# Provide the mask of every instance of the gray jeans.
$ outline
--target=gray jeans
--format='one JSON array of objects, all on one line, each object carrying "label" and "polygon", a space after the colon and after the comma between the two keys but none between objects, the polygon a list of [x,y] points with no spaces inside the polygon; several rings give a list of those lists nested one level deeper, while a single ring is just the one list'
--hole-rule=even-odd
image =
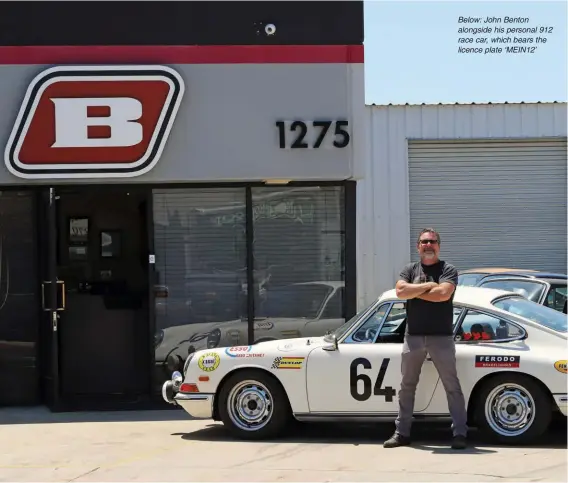
[{"label": "gray jeans", "polygon": [[455,343],[452,336],[420,336],[407,334],[403,345],[401,369],[402,373],[402,381],[398,396],[399,402],[399,412],[396,422],[396,432],[409,438],[412,422],[416,388],[418,384],[422,366],[428,353],[435,366],[445,390],[449,409],[453,422],[452,426],[453,434],[467,436],[467,412],[460,382],[457,375]]}]

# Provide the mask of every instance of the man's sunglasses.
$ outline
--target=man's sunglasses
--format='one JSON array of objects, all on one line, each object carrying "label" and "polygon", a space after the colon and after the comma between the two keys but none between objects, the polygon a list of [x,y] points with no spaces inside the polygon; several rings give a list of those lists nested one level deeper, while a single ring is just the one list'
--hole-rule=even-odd
[{"label": "man's sunglasses", "polygon": [[424,240],[420,240],[420,244],[422,245],[431,244],[433,245],[438,243],[438,240],[426,239]]}]

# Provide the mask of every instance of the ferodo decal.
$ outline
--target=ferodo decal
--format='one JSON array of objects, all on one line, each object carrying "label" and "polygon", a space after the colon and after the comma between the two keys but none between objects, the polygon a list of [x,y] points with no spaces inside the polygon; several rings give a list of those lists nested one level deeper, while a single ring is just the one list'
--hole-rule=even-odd
[{"label": "ferodo decal", "polygon": [[498,367],[505,368],[518,368],[520,365],[520,356],[498,356],[480,355],[476,355],[475,358],[475,367],[481,368],[484,367],[489,367],[494,368]]},{"label": "ferodo decal", "polygon": [[271,369],[301,369],[305,358],[303,357],[276,357],[273,362]]},{"label": "ferodo decal", "polygon": [[266,355],[262,353],[255,353],[251,352],[252,350],[252,346],[235,346],[231,347],[226,347],[225,352],[229,357],[242,358],[254,358],[252,357],[260,358]]},{"label": "ferodo decal", "polygon": [[138,176],[152,169],[160,158],[174,121],[185,89],[183,80],[177,72],[166,66],[149,65],[145,66],[69,66],[53,67],[42,72],[32,80],[26,92],[5,149],[4,157],[7,168],[15,176],[30,179],[129,177]]},{"label": "ferodo decal", "polygon": [[209,372],[213,371],[219,366],[220,362],[220,358],[218,354],[213,352],[209,352],[211,353],[206,353],[200,356],[198,360],[198,366],[202,371]]},{"label": "ferodo decal", "polygon": [[567,374],[567,360],[560,360],[555,362],[554,366],[557,371]]}]

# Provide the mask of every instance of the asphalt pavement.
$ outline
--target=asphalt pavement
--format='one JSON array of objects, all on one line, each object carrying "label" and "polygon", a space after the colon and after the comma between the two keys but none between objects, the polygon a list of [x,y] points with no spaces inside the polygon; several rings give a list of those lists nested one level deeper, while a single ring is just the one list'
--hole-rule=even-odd
[{"label": "asphalt pavement", "polygon": [[415,444],[411,447],[384,449],[381,443],[391,435],[393,425],[299,424],[283,437],[275,441],[253,442],[238,441],[230,436],[219,423],[189,419],[182,411],[140,411],[52,414],[45,408],[8,409],[0,409],[0,481],[72,481],[76,482],[113,481],[277,481],[281,482],[388,481],[464,481],[515,481],[564,482],[568,480],[566,427],[558,427],[537,444],[520,447],[497,446],[486,443],[473,431],[470,436],[470,447],[462,452],[449,449],[451,434],[446,424],[415,424],[414,431]]}]

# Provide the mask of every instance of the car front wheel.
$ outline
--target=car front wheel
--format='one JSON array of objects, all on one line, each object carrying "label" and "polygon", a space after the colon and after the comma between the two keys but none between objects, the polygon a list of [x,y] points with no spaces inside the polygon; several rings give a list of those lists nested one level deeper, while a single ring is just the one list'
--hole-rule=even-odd
[{"label": "car front wheel", "polygon": [[275,437],[283,431],[291,417],[290,405],[286,394],[281,385],[270,375],[257,370],[242,370],[229,377],[223,386],[219,394],[219,412],[224,425],[237,437],[243,439],[263,439]]},{"label": "car front wheel", "polygon": [[494,377],[485,383],[480,392],[476,407],[476,421],[480,430],[496,442],[508,444],[523,444],[534,440],[539,437],[547,430],[551,420],[552,410],[549,397],[537,383],[528,377],[518,374],[502,374]]}]

